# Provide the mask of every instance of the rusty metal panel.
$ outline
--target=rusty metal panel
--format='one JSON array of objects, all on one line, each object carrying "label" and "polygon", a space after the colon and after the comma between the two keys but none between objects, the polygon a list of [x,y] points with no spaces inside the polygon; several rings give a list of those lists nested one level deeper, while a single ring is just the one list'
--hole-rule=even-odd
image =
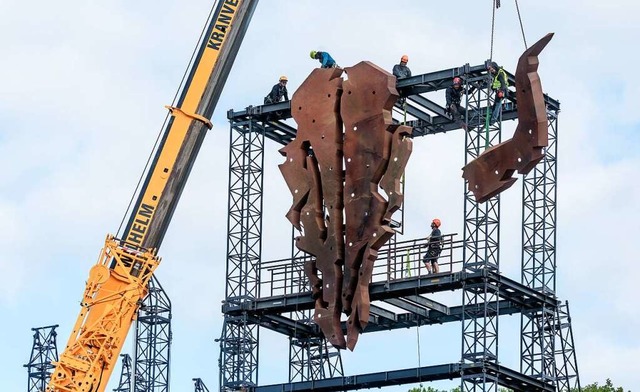
[{"label": "rusty metal panel", "polygon": [[515,74],[516,84],[516,94],[518,118],[518,125],[511,139],[486,150],[477,158],[463,167],[463,176],[468,182],[470,191],[474,193],[476,201],[483,202],[509,188],[517,180],[511,177],[516,170],[521,174],[527,174],[544,156],[543,148],[548,145],[548,125],[541,81],[537,72],[539,63],[538,56],[554,35],[549,33],[525,51],[519,59]]},{"label": "rusty metal panel", "polygon": [[[400,181],[412,150],[411,127],[392,125],[391,110],[398,97],[395,87],[396,79],[386,71],[368,62],[363,62],[345,69],[349,78],[343,82],[341,78],[342,69],[315,69],[294,94],[291,105],[293,118],[299,124],[296,139],[279,151],[287,158],[280,168],[293,197],[293,204],[286,217],[303,233],[296,240],[296,245],[302,250],[314,256],[315,260],[304,266],[310,281],[315,302],[314,319],[330,342],[336,347],[354,349],[360,333],[367,325],[370,309],[369,284],[378,249],[395,233],[388,225],[392,215],[401,205],[403,201]],[[343,312],[349,316],[346,341],[340,326],[340,317]]]},{"label": "rusty metal panel", "polygon": [[[344,254],[342,186],[343,182],[342,157],[342,122],[338,114],[342,84],[341,69],[315,69],[291,98],[292,114],[298,125],[297,137],[280,151],[287,159],[279,166],[293,196],[293,204],[287,216],[293,225],[304,233],[296,239],[296,246],[316,258],[305,265],[305,271],[310,280],[313,295],[316,301],[314,318],[331,344],[344,349],[345,342],[340,323],[342,307],[339,295],[342,287],[342,267]],[[322,271],[322,279],[318,275],[318,270]]]},{"label": "rusty metal panel", "polygon": [[383,176],[387,171],[392,148],[393,132],[399,128],[392,125],[391,110],[398,97],[395,87],[396,78],[369,62],[362,62],[352,67],[346,68],[348,78],[343,84],[344,91],[341,102],[341,114],[345,127],[344,147],[345,167],[345,189],[344,193],[346,224],[344,283],[342,298],[344,311],[349,315],[347,323],[347,347],[353,351],[360,333],[366,326],[369,320],[370,304],[368,287],[378,249],[393,235],[393,231],[383,219],[389,208],[389,203],[379,191],[379,185]]}]

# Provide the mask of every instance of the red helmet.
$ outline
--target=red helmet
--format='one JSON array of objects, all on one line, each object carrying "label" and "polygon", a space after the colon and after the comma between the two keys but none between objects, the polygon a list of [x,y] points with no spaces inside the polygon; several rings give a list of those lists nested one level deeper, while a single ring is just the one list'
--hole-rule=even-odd
[{"label": "red helmet", "polygon": [[436,226],[436,228],[439,228],[441,225],[441,223],[440,219],[437,218],[433,219],[433,220],[431,224],[432,226]]},{"label": "red helmet", "polygon": [[453,85],[461,85],[462,83],[462,81],[460,77],[454,77],[453,80]]}]

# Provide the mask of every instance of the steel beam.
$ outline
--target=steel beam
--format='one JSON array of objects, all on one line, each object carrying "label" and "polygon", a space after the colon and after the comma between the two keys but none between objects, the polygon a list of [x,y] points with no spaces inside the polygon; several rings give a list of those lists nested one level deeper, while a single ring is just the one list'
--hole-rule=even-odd
[{"label": "steel beam", "polygon": [[433,310],[446,315],[450,315],[450,308],[447,306],[438,302],[419,295],[411,295],[406,297],[407,300],[421,305],[431,310]]},{"label": "steel beam", "polygon": [[[449,86],[453,77],[463,75],[469,79],[477,78],[486,73],[484,64],[473,66],[466,64],[462,66],[415,76],[398,81],[396,86],[401,97],[406,98],[409,103],[416,103],[419,107],[407,104],[407,113],[417,119],[408,121],[407,125],[414,127],[413,137],[417,137],[460,129],[460,126],[444,113],[444,108],[419,94],[443,90]],[[232,109],[227,112],[227,118],[232,122],[255,120],[254,131],[263,132],[265,137],[283,145],[287,144],[295,137],[296,129],[284,121],[291,118],[291,105],[290,100],[278,103],[263,105],[249,106],[243,110],[236,111]],[[515,94],[510,93],[505,101],[513,103],[510,108],[504,108],[502,115],[502,121],[517,119],[517,115]],[[545,102],[551,110],[560,111],[560,102],[545,94]],[[511,85],[515,84],[515,76],[507,72]],[[402,105],[398,104],[396,108],[403,111]],[[486,108],[478,108],[481,113],[485,112]]]},{"label": "steel beam", "polygon": [[[397,280],[389,282],[375,282],[370,285],[370,295],[372,301],[379,301],[392,298],[407,297],[416,299],[411,295],[431,293],[460,289],[465,285],[469,287],[473,285],[483,284],[484,280],[496,287],[501,298],[517,304],[525,309],[536,309],[544,305],[550,308],[555,308],[558,303],[554,296],[539,292],[492,271],[484,271],[473,273],[458,272],[449,274],[441,274],[437,277],[420,277]],[[226,314],[237,314],[238,312],[251,311],[269,314],[280,314],[293,311],[313,308],[313,300],[311,296],[311,290],[307,292],[242,301],[226,301],[222,307],[222,312]],[[432,305],[436,311],[437,303],[424,298],[421,302]]]},{"label": "steel beam", "polygon": [[485,373],[493,375],[498,379],[498,383],[515,391],[547,392],[554,392],[555,388],[505,367],[492,364],[475,363],[462,365],[458,363],[449,363],[451,364],[436,365],[398,370],[342,377],[337,377],[311,381],[268,385],[249,388],[249,392],[297,392],[312,391],[316,392],[333,391],[347,391],[368,388],[378,388],[395,385],[443,380],[458,378],[462,375],[475,375]]},{"label": "steel beam", "polygon": [[372,316],[379,319],[383,319],[387,322],[391,322],[392,323],[397,321],[397,316],[393,311],[385,309],[381,307],[371,304],[370,307],[370,312]]},{"label": "steel beam", "polygon": [[383,300],[384,302],[409,312],[420,318],[429,318],[429,309],[415,304],[406,300],[405,298],[392,298]]},{"label": "steel beam", "polygon": [[[451,306],[447,314],[424,309],[422,314],[415,308],[409,308],[410,303],[404,302],[408,309],[408,313],[387,313],[385,317],[372,313],[367,327],[362,333],[370,333],[412,327],[419,325],[431,325],[462,321],[463,306]],[[260,317],[250,316],[246,318],[250,325],[257,325],[291,337],[305,338],[312,337],[323,337],[317,325],[301,325],[294,320],[283,316],[267,315]],[[487,313],[489,316],[517,314],[523,312],[523,308],[519,305],[507,300],[502,300],[489,306],[495,311]],[[346,322],[341,322],[341,329],[346,332]],[[389,299],[383,301],[391,304],[397,299]],[[308,309],[313,309],[313,303],[307,305]]]}]

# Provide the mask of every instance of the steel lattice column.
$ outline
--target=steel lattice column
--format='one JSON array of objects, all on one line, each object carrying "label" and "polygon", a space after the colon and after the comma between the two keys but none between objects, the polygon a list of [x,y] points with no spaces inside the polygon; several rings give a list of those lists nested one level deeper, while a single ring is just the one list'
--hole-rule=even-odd
[{"label": "steel lattice column", "polygon": [[140,309],[136,323],[136,342],[134,358],[135,379],[135,392],[169,392],[169,372],[171,336],[171,302],[154,274],[148,285],[149,292]]},{"label": "steel lattice column", "polygon": [[57,349],[57,345],[56,338],[57,334],[55,330],[58,325],[44,327],[32,328],[34,332],[33,339],[33,344],[29,361],[25,366],[28,372],[28,383],[27,392],[39,392],[44,391],[49,381],[52,372],[55,367],[51,362],[59,360]]},{"label": "steel lattice column", "polygon": [[[462,345],[462,363],[498,362],[498,292],[496,287],[486,282],[480,284],[463,286]],[[483,273],[488,270],[499,271],[499,222],[500,204],[499,195],[481,204],[476,202],[473,193],[468,190],[468,185],[465,180],[464,199],[464,227],[463,270],[468,273]],[[467,94],[467,108],[465,116],[468,127],[465,138],[465,165],[477,157],[488,147],[498,144],[501,140],[501,120],[492,125],[487,122],[490,113],[479,113],[482,106],[490,106],[492,102],[489,91],[485,86]],[[497,378],[485,373],[479,375],[463,375],[461,379],[461,391],[497,391]],[[469,91],[470,86],[484,80],[487,87],[492,81],[486,76],[466,80],[465,89]]]},{"label": "steel lattice column", "polygon": [[568,300],[557,308],[556,315],[556,348],[555,352],[556,368],[556,389],[558,392],[581,391],[577,360],[575,349]]},{"label": "steel lattice column", "polygon": [[118,387],[112,390],[115,392],[131,392],[131,366],[132,362],[131,358],[129,354],[121,354],[122,360],[122,365],[120,377]]},{"label": "steel lattice column", "polygon": [[290,337],[290,382],[321,380],[327,378],[339,377],[343,376],[343,370],[340,351],[328,345],[325,337],[306,337],[300,338]]},{"label": "steel lattice column", "polygon": [[195,378],[193,379],[194,383],[194,392],[209,392],[208,388],[206,386],[200,378]]},{"label": "steel lattice column", "polygon": [[[548,142],[543,159],[523,180],[522,253],[522,273],[521,280],[524,285],[546,294],[554,295],[556,290],[556,240],[557,152],[557,113],[548,113]],[[544,308],[521,315],[521,372],[552,384],[555,376],[554,342],[555,330],[555,309]]]},{"label": "steel lattice column", "polygon": [[[328,345],[324,336],[307,336],[299,337],[295,336],[289,338],[289,382],[320,380],[321,379],[343,376],[343,369],[340,350]],[[295,245],[296,230],[292,227],[292,286],[292,292],[301,293],[309,290],[308,279],[304,272],[304,263],[311,257],[298,249]],[[289,318],[305,325],[313,325],[313,309],[292,312]]]},{"label": "steel lattice column", "polygon": [[[232,119],[230,137],[228,231],[225,298],[227,303],[241,304],[246,301],[259,297],[259,266],[261,258],[264,146],[264,128],[258,126],[251,120],[234,122]],[[258,375],[258,348],[259,330],[258,326],[249,322],[247,315],[233,316],[225,314],[222,335],[220,339],[220,390],[234,390],[257,385]]]}]

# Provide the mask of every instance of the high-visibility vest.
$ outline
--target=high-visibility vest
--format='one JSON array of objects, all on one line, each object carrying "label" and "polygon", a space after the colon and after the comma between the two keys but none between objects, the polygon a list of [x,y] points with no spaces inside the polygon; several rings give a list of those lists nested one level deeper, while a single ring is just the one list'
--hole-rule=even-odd
[{"label": "high-visibility vest", "polygon": [[508,79],[506,73],[503,69],[503,67],[499,68],[494,78],[492,85],[492,89],[497,90],[495,89],[499,89],[502,83],[500,81],[501,74],[505,83],[505,88],[509,87],[508,86]]}]

